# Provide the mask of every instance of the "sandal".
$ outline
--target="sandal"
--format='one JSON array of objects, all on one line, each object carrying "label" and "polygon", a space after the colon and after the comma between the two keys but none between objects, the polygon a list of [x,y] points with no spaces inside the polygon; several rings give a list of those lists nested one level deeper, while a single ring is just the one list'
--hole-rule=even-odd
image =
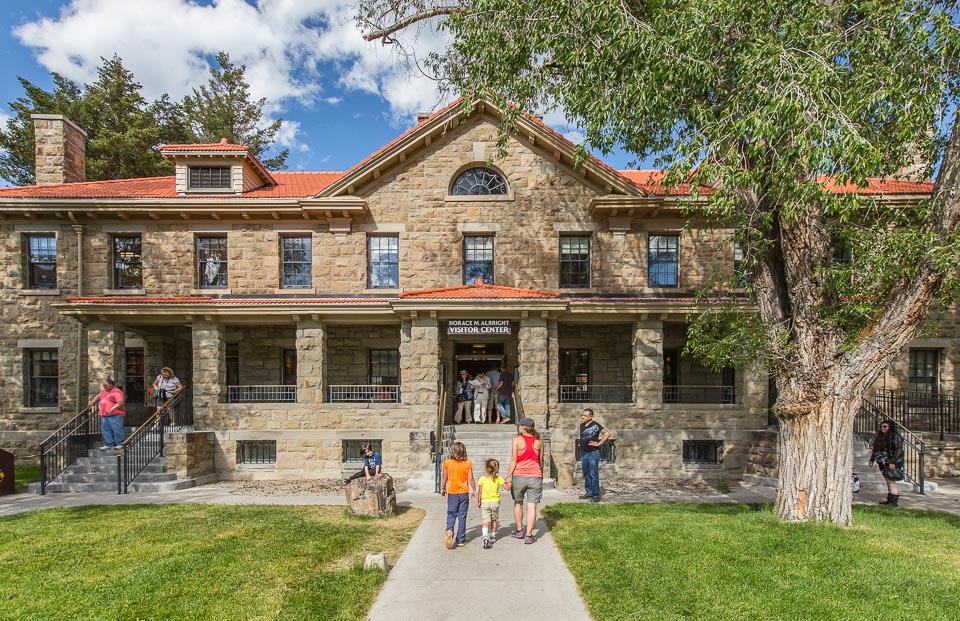
[{"label": "sandal", "polygon": [[522,528],[521,530],[517,530],[510,536],[516,539],[524,539],[524,536]]},{"label": "sandal", "polygon": [[525,538],[524,543],[527,544],[532,544],[536,541],[533,535],[527,535]]}]

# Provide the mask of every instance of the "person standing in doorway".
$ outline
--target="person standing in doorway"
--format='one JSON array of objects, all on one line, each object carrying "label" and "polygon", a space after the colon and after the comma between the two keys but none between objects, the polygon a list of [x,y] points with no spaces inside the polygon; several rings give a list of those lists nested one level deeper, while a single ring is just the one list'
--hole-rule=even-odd
[{"label": "person standing in doorway", "polygon": [[491,389],[488,401],[488,409],[489,415],[488,419],[492,422],[500,422],[499,410],[497,409],[498,395],[498,387],[500,379],[500,364],[496,363],[491,368],[486,375],[490,382]]},{"label": "person standing in doorway", "polygon": [[486,422],[488,398],[491,386],[490,381],[483,370],[480,370],[477,375],[470,383],[474,390],[474,413],[473,415],[475,423],[482,423]]},{"label": "person standing in doorway", "polygon": [[511,408],[512,399],[515,388],[515,383],[513,375],[509,372],[505,366],[501,366],[500,380],[497,387],[498,396],[497,401],[497,407],[500,417],[499,422],[503,424],[510,423],[512,419]]},{"label": "person standing in doorway", "polygon": [[473,387],[471,386],[469,373],[464,369],[462,369],[455,390],[455,395],[457,407],[454,418],[454,423],[459,425],[462,421],[468,423],[472,422],[473,400]]},{"label": "person standing in doorway", "polygon": [[104,439],[104,444],[99,450],[121,449],[124,439],[125,396],[116,384],[112,377],[106,377],[101,382],[102,390],[88,402],[88,408],[93,406],[95,402],[99,401],[99,409],[101,432]]},{"label": "person standing in doorway", "polygon": [[578,441],[581,454],[581,462],[585,493],[578,498],[583,499],[588,499],[592,502],[598,502],[600,498],[599,471],[600,451],[601,446],[609,440],[610,434],[600,423],[594,420],[594,411],[588,407],[582,411],[582,421],[579,428],[579,437]]},{"label": "person standing in doorway", "polygon": [[[536,520],[537,506],[542,499],[543,479],[543,444],[535,428],[535,422],[528,417],[519,420],[518,434],[512,441],[510,466],[506,480],[509,484],[514,502],[514,515],[517,528],[511,536],[517,539],[523,539],[526,545],[534,543],[533,529]],[[524,509],[526,510],[526,527],[525,534],[523,525]]]}]

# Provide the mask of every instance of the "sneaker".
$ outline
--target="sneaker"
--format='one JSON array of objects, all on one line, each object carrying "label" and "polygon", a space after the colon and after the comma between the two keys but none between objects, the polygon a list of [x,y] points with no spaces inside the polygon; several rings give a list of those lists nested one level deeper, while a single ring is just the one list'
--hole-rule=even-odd
[{"label": "sneaker", "polygon": [[483,549],[489,549],[491,548],[491,544],[489,539],[488,538],[484,538],[483,540],[483,544],[482,545]]},{"label": "sneaker", "polygon": [[447,549],[452,549],[456,546],[453,538],[453,530],[447,530],[445,534],[444,545]]},{"label": "sneaker", "polygon": [[590,502],[595,503],[600,502],[600,497],[598,496],[593,496],[591,497],[590,498]]},{"label": "sneaker", "polygon": [[527,535],[525,538],[524,543],[527,544],[532,544],[536,541],[533,535]]},{"label": "sneaker", "polygon": [[589,494],[581,494],[583,495],[579,495],[578,498],[579,499],[583,500],[592,498],[593,497]]},{"label": "sneaker", "polygon": [[461,548],[466,546],[465,542],[458,542],[456,545],[457,548]]},{"label": "sneaker", "polygon": [[110,445],[104,445],[99,447],[99,450],[104,451],[110,450],[113,447]]},{"label": "sneaker", "polygon": [[490,545],[491,547],[495,544],[496,540],[495,536],[491,536],[489,539]]},{"label": "sneaker", "polygon": [[524,539],[524,535],[523,530],[516,530],[511,536],[512,538],[519,539]]}]

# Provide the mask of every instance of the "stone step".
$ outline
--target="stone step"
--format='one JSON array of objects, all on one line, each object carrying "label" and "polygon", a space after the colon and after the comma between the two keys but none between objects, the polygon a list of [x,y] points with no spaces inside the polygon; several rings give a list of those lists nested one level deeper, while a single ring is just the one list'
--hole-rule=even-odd
[{"label": "stone step", "polygon": [[[117,485],[115,481],[111,483],[69,483],[53,482],[47,485],[46,493],[80,493],[103,492],[117,492]],[[197,483],[195,479],[179,479],[162,482],[147,482],[143,483],[135,481],[128,487],[130,492],[139,493],[173,491],[194,487]],[[39,483],[31,483],[28,490],[33,493],[39,493],[40,489]]]},{"label": "stone step", "polygon": [[[117,467],[115,459],[113,462],[100,464],[75,464],[65,470],[65,473],[75,474],[86,473],[103,473],[107,472],[116,473]],[[143,473],[160,473],[164,472],[164,467],[156,460],[149,464],[144,468]]]},{"label": "stone step", "polygon": [[[63,483],[104,483],[111,482],[116,483],[117,477],[116,471],[115,473],[65,473],[60,477]],[[176,474],[171,472],[153,472],[149,473],[145,472],[137,476],[135,482],[162,482],[176,480]]]}]

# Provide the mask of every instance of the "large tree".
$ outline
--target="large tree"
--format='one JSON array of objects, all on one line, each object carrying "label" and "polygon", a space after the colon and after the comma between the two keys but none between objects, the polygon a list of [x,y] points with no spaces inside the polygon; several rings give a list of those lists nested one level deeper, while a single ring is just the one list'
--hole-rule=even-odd
[{"label": "large tree", "polygon": [[[762,357],[776,375],[780,470],[775,511],[785,520],[851,523],[852,422],[873,382],[921,329],[928,311],[956,294],[959,136],[957,131],[958,41],[956,3],[919,1],[737,0],[362,0],[357,17],[369,40],[393,41],[396,32],[424,22],[448,30],[453,43],[430,63],[437,76],[463,93],[483,93],[508,112],[505,131],[518,110],[559,105],[586,133],[586,144],[605,153],[619,146],[643,158],[653,155],[679,179],[716,188],[696,208],[695,217],[730,230],[745,255],[754,313],[704,313],[693,323],[694,350],[717,363],[738,357]],[[831,190],[831,183],[865,186],[869,177],[894,175],[919,161],[918,176],[936,174],[932,200],[902,204],[879,197]],[[838,244],[851,250],[853,263],[834,261]]]},{"label": "large tree", "polygon": [[52,74],[53,90],[48,91],[18,76],[25,94],[9,104],[13,114],[0,134],[0,176],[17,186],[34,184],[35,151],[33,123],[30,117],[33,113],[63,114],[87,132],[88,139],[86,153],[86,178],[90,181],[155,176],[172,174],[174,168],[154,149],[160,142],[189,141],[190,136],[177,119],[176,106],[166,96],[148,105],[141,93],[142,87],[124,66],[121,59],[115,55],[99,66],[97,80],[82,87],[57,73]]},{"label": "large tree", "polygon": [[253,102],[250,97],[249,86],[245,79],[245,65],[234,65],[226,52],[219,52],[215,58],[220,68],[211,67],[208,83],[193,89],[192,94],[185,97],[182,103],[190,128],[200,142],[214,143],[226,138],[229,142],[248,146],[267,168],[273,170],[282,170],[286,168],[285,160],[290,152],[285,148],[269,159],[263,159],[261,155],[273,147],[276,135],[282,125],[282,119],[278,118],[265,126],[262,121],[265,97]]}]

